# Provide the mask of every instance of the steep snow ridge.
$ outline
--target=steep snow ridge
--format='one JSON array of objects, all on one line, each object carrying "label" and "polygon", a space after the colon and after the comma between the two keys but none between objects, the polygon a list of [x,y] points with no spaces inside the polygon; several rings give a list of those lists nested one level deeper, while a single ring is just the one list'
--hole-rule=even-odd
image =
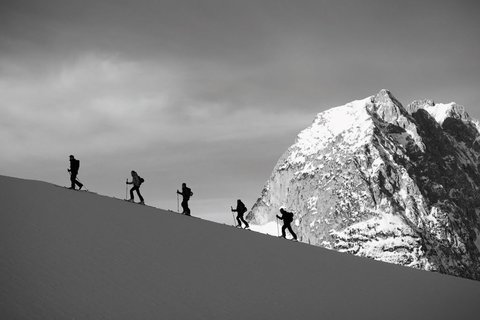
[{"label": "steep snow ridge", "polygon": [[304,161],[305,157],[316,153],[324,148],[335,139],[338,135],[344,135],[346,141],[350,141],[354,144],[353,149],[357,145],[365,141],[368,137],[369,129],[374,126],[369,115],[366,111],[366,106],[371,103],[373,96],[364,99],[351,102],[345,105],[330,109],[318,114],[315,120],[311,126],[303,131],[299,134],[295,145],[299,150],[287,161],[294,163],[299,156]]},{"label": "steep snow ridge", "polygon": [[[311,126],[300,133],[296,141],[278,161],[258,200],[247,216],[253,223],[260,224],[274,221],[279,207],[284,206],[296,213],[294,224],[301,239],[306,242],[379,260],[476,279],[480,279],[480,253],[474,236],[480,229],[480,217],[473,213],[480,208],[480,199],[477,195],[480,189],[480,143],[479,122],[469,118],[463,107],[453,104],[436,104],[431,100],[414,101],[405,108],[388,90],[383,89],[376,95],[319,113]],[[389,227],[394,225],[398,232]]]}]

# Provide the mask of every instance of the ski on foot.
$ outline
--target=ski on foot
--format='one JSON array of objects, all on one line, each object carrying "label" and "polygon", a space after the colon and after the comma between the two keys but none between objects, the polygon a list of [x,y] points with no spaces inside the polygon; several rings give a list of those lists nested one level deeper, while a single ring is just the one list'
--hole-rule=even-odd
[{"label": "ski on foot", "polygon": [[78,191],[86,192],[95,193],[93,192],[92,192],[87,189],[76,189],[69,187],[65,187],[67,186],[63,187],[69,190]]}]

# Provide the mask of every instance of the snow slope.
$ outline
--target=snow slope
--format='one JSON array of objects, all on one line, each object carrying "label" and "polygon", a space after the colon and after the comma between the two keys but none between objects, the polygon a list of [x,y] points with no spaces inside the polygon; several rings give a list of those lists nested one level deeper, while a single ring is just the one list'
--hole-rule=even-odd
[{"label": "snow slope", "polygon": [[0,319],[282,319],[473,319],[479,311],[480,282],[388,264],[227,226],[89,193],[72,191],[46,183],[0,176]]}]

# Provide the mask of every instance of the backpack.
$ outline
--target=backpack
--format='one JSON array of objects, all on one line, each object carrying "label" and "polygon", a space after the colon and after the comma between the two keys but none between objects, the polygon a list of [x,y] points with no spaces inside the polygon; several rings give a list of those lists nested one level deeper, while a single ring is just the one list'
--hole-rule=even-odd
[{"label": "backpack", "polygon": [[293,220],[293,213],[291,212],[285,211],[283,214],[283,218],[285,222],[291,223]]},{"label": "backpack", "polygon": [[186,187],[184,188],[182,188],[182,193],[181,193],[183,197],[184,200],[188,201],[193,194],[193,193],[190,188]]},{"label": "backpack", "polygon": [[237,207],[238,213],[242,214],[246,212],[248,210],[244,204],[243,202],[242,203],[241,201]]},{"label": "backpack", "polygon": [[79,171],[80,163],[81,162],[77,159],[74,159],[72,162],[71,169],[72,171],[77,172]]},{"label": "backpack", "polygon": [[140,186],[145,180],[143,178],[139,176],[139,178]]}]

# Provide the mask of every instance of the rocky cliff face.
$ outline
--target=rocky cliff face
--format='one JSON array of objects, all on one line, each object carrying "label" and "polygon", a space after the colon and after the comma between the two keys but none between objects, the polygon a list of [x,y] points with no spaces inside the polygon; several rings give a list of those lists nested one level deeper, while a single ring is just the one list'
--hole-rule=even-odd
[{"label": "rocky cliff face", "polygon": [[412,267],[480,280],[480,164],[480,123],[470,118],[462,106],[454,104],[436,104],[430,100],[415,101],[405,108],[385,89],[377,94],[318,114],[312,125],[299,134],[296,141],[278,161],[258,200],[247,217],[255,223],[261,224],[274,220],[280,206],[284,206],[295,213],[294,227],[301,241],[361,256]]}]

